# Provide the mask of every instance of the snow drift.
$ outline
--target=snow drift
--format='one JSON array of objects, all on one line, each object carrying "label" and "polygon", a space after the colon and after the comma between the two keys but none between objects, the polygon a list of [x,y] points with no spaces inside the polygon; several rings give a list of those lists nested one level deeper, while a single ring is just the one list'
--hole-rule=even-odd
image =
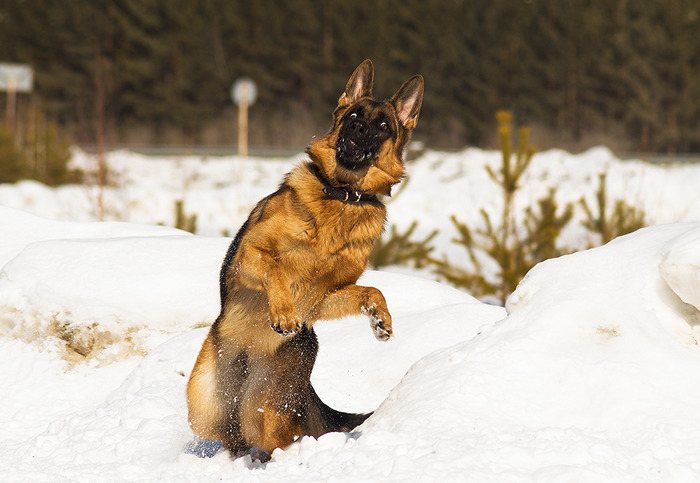
[{"label": "snow drift", "polygon": [[[377,412],[353,434],[331,433],[317,439],[303,438],[260,467],[246,458],[232,461],[225,451],[205,460],[182,451],[192,437],[186,423],[185,383],[207,328],[218,309],[216,276],[229,239],[197,237],[169,229],[120,224],[54,222],[9,209],[0,209],[2,231],[13,235],[0,244],[0,361],[5,375],[0,383],[2,425],[0,429],[0,466],[5,480],[154,481],[280,480],[393,481],[460,480],[483,481],[562,480],[592,481],[689,480],[700,478],[700,419],[699,349],[697,342],[700,223],[655,226],[618,239],[605,246],[541,263],[530,272],[503,308],[486,305],[454,289],[424,279],[396,273],[368,272],[362,281],[382,289],[394,316],[396,337],[387,343],[377,343],[363,317],[317,323],[321,348],[312,381],[323,399],[339,409]],[[129,355],[127,340],[115,340],[80,363],[65,363],[61,339],[39,329],[51,321],[123,334],[147,356]],[[28,338],[27,323],[43,336]]]}]

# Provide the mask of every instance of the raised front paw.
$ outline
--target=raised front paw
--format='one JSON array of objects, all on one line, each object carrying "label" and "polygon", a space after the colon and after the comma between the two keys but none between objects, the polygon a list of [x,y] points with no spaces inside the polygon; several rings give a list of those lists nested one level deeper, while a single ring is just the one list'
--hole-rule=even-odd
[{"label": "raised front paw", "polygon": [[387,307],[380,307],[374,304],[362,307],[362,313],[368,316],[370,321],[370,326],[375,336],[375,338],[381,341],[386,341],[393,335],[392,326],[392,321],[391,316],[386,308]]},{"label": "raised front paw", "polygon": [[293,304],[275,307],[271,306],[271,328],[276,332],[285,337],[293,335],[300,331],[302,326],[302,320],[296,308]]}]

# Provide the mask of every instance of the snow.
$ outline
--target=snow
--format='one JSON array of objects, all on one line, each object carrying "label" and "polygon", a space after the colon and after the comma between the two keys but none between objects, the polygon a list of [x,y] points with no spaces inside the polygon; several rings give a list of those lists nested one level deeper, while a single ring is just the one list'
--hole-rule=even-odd
[{"label": "snow", "polygon": [[[394,318],[395,337],[384,344],[375,340],[364,316],[317,323],[321,350],[311,379],[321,398],[336,409],[377,412],[354,432],[302,438],[263,465],[219,451],[213,458],[200,458],[184,450],[193,438],[186,421],[185,384],[208,326],[218,313],[218,270],[230,240],[222,231],[233,234],[256,200],[273,190],[295,160],[151,159],[123,151],[111,153],[109,160],[119,182],[104,192],[109,222],[95,222],[94,192],[74,185],[52,189],[30,181],[0,187],[0,415],[0,467],[3,481],[439,481],[697,481],[700,477],[700,402],[698,328],[700,321],[700,166],[651,166],[638,161],[620,161],[602,147],[578,155],[553,150],[536,156],[518,201],[521,207],[545,194],[548,186],[557,185],[562,200],[592,199],[599,172],[606,171],[611,192],[644,209],[652,226],[598,247],[544,262],[532,269],[503,307],[485,304],[462,292],[403,270],[368,271],[360,281],[382,289]],[[478,221],[480,207],[497,214],[499,200],[482,167],[498,161],[498,153],[470,149],[460,153],[428,153],[410,166],[407,187],[389,203],[389,220],[404,229],[416,218],[423,234],[441,227],[437,250],[451,257],[465,256],[449,244],[451,214]],[[184,199],[187,212],[198,214],[199,236],[155,224],[172,223],[173,200]],[[572,224],[568,237],[585,247],[585,232]],[[77,151],[74,162],[88,166],[89,157]]]}]

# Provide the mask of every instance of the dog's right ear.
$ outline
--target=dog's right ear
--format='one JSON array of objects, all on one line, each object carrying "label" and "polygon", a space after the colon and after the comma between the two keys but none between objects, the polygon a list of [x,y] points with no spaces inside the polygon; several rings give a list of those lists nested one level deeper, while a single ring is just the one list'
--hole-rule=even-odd
[{"label": "dog's right ear", "polygon": [[338,103],[339,108],[353,103],[363,97],[370,97],[372,93],[374,70],[371,60],[365,59],[356,69],[348,81],[345,91],[341,96]]}]

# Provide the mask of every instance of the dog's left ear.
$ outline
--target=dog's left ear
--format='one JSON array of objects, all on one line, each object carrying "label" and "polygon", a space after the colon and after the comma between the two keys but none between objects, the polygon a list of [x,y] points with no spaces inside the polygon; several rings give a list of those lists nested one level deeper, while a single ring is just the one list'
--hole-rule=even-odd
[{"label": "dog's left ear", "polygon": [[371,97],[373,84],[374,70],[371,60],[365,59],[356,69],[348,81],[345,92],[341,96],[338,103],[339,107],[351,104],[363,97]]},{"label": "dog's left ear", "polygon": [[405,82],[390,101],[394,106],[396,110],[398,118],[402,125],[407,129],[412,129],[416,126],[418,117],[422,103],[423,92],[424,88],[424,81],[422,75],[415,75]]}]

